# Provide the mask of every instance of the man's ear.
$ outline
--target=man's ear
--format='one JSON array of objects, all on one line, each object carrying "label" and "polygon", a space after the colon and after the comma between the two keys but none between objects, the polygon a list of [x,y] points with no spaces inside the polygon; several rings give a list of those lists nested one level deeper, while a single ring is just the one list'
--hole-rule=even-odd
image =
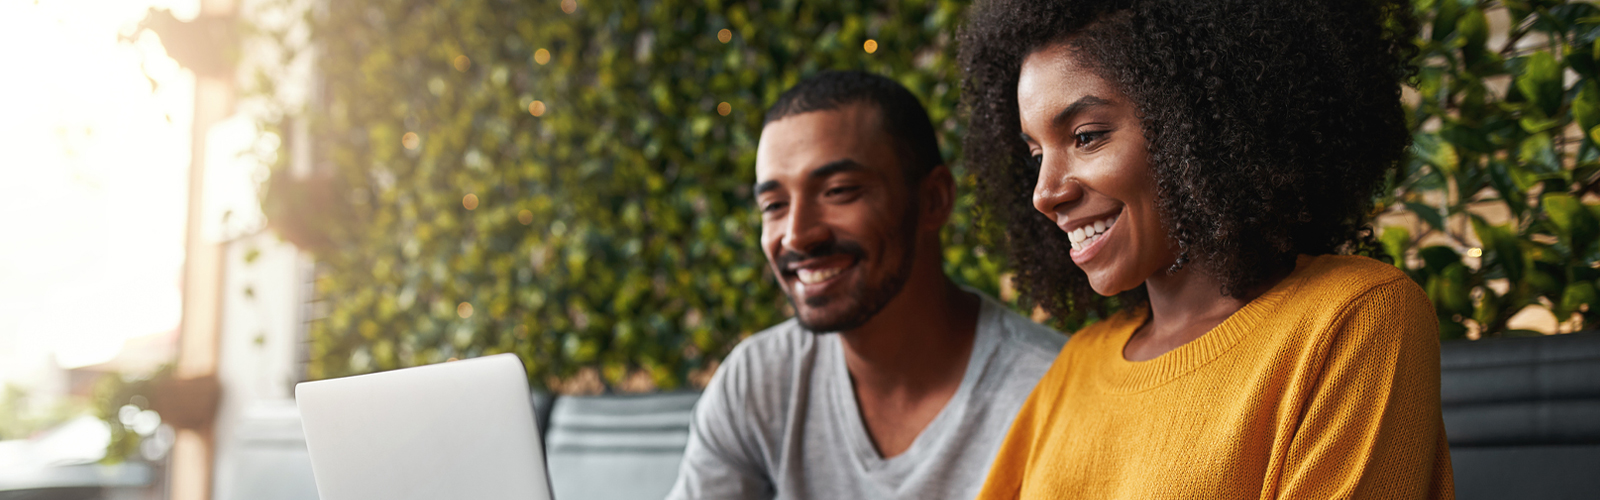
[{"label": "man's ear", "polygon": [[947,165],[940,164],[931,170],[919,184],[919,196],[920,224],[923,228],[938,231],[946,224],[953,210],[955,199],[955,181],[951,172]]}]

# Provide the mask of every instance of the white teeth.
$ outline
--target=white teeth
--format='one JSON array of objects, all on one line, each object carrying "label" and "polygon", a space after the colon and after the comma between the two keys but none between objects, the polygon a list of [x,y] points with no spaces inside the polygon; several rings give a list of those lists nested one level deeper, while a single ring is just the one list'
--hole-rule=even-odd
[{"label": "white teeth", "polygon": [[1088,225],[1072,230],[1068,234],[1071,245],[1074,250],[1081,250],[1093,244],[1107,231],[1116,223],[1118,217],[1113,217],[1101,220]]},{"label": "white teeth", "polygon": [[811,270],[813,269],[800,269],[796,271],[797,276],[800,281],[805,284],[815,284],[826,280],[840,273],[845,268],[839,267],[834,268],[830,268]]}]

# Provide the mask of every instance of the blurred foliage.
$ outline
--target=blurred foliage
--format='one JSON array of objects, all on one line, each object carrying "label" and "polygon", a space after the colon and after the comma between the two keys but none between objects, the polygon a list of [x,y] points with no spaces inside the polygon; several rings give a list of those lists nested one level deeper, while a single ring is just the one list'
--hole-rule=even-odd
[{"label": "blurred foliage", "polygon": [[[721,357],[744,335],[785,319],[787,310],[758,245],[759,223],[752,206],[753,159],[764,107],[802,76],[830,68],[870,70],[896,78],[925,100],[948,158],[959,157],[954,35],[967,2],[498,0],[345,0],[311,14],[322,97],[304,113],[318,165],[308,174],[290,175],[289,155],[280,156],[262,206],[282,235],[317,255],[323,318],[312,325],[310,377],[323,378],[502,352],[521,354],[538,386],[593,366],[610,387],[643,373],[659,388],[674,389]],[[1529,305],[1545,307],[1575,328],[1594,324],[1600,212],[1595,206],[1600,133],[1600,13],[1593,4],[1550,1],[1418,0],[1415,5],[1425,27],[1412,118],[1417,153],[1380,199],[1381,241],[1437,304],[1444,338],[1506,333],[1508,318]],[[947,267],[957,280],[997,295],[1002,264],[977,229],[969,179],[957,169],[963,195],[947,233]],[[286,119],[268,125],[287,141],[297,123]],[[1506,36],[1490,36],[1496,19],[1505,19]]]},{"label": "blurred foliage", "polygon": [[[754,156],[765,106],[803,76],[825,69],[861,69],[892,76],[923,98],[940,133],[946,157],[955,157],[958,133],[953,36],[965,2],[778,1],[772,2],[680,1],[349,0],[330,3],[313,18],[322,101],[306,113],[320,163],[314,173],[293,179],[287,157],[276,166],[263,205],[285,237],[314,250],[321,273],[317,285],[327,315],[312,326],[310,377],[323,378],[503,352],[521,354],[536,385],[571,376],[580,368],[595,367],[609,387],[643,372],[657,388],[674,389],[727,353],[742,336],[787,319],[787,307],[759,247],[759,222],[751,196]],[[947,235],[949,268],[958,281],[997,294],[999,267],[974,238],[970,179],[963,179],[961,200]],[[274,124],[285,138],[295,124]]]},{"label": "blurred foliage", "polygon": [[[1529,306],[1548,308],[1566,331],[1597,326],[1600,310],[1590,308],[1596,303],[1600,236],[1600,146],[1600,9],[1590,3],[1553,0],[1529,1],[1418,0],[1415,5],[1426,30],[1419,41],[1421,70],[1415,89],[1420,98],[1409,112],[1415,132],[1414,158],[1393,184],[1394,190],[1382,202],[1391,212],[1415,216],[1416,224],[1382,227],[1381,241],[1397,262],[1426,289],[1438,312],[1443,337],[1534,333],[1508,329],[1509,318]],[[1490,33],[1493,25],[1505,25],[1503,32]]]},{"label": "blurred foliage", "polygon": [[47,405],[37,400],[26,387],[7,383],[0,392],[0,441],[30,438],[39,433],[64,422],[84,412],[85,407],[82,403],[68,399]]},{"label": "blurred foliage", "polygon": [[[153,410],[150,398],[159,391],[155,389],[165,381],[172,378],[173,365],[164,365],[153,372],[142,376],[113,373],[108,373],[98,380],[95,386],[93,406],[96,416],[106,424],[110,432],[104,463],[117,463],[131,460],[138,461],[142,459],[141,446],[153,433],[153,427],[142,434],[136,430],[134,424],[140,413],[148,411],[159,425],[160,419]],[[161,446],[171,446],[167,443]]]}]

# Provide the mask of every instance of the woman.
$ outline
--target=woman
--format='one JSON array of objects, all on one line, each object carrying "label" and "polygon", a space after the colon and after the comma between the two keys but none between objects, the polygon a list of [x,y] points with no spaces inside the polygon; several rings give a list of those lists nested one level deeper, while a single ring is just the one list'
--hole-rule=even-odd
[{"label": "woman", "polygon": [[1374,196],[1402,158],[1409,136],[1399,98],[1414,33],[1407,3],[1362,0],[1244,1],[1202,0],[1079,1],[996,0],[978,5],[961,39],[966,103],[971,119],[965,154],[992,216],[1005,223],[1018,289],[1058,317],[1099,309],[1114,295],[1124,310],[1086,327],[1071,339],[1016,419],[979,498],[1453,498],[1450,464],[1440,411],[1437,323],[1424,292],[1393,266],[1357,254],[1374,252],[1369,224]]}]

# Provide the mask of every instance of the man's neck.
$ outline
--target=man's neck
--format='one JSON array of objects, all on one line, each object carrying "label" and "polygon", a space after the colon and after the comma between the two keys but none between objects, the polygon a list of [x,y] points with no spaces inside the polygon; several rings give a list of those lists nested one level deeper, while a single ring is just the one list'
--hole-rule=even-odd
[{"label": "man's neck", "polygon": [[841,334],[845,359],[864,422],[880,454],[887,457],[902,453],[955,394],[965,373],[974,343],[980,299],[956,286],[940,272],[935,279],[910,280],[896,297],[865,325]]}]

